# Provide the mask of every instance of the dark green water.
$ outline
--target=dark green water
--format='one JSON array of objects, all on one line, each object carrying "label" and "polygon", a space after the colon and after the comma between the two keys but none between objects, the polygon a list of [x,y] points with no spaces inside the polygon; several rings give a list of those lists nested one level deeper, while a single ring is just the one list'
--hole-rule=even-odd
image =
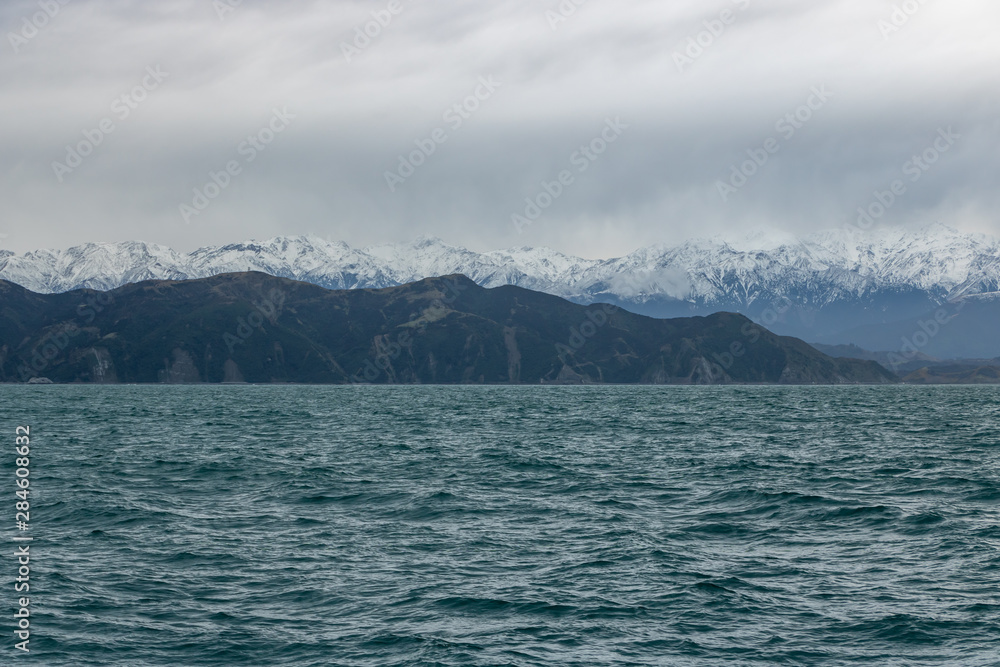
[{"label": "dark green water", "polygon": [[[1,664],[74,665],[699,665],[999,665],[1000,650],[1000,390],[984,387],[705,388],[235,387],[2,387],[0,497],[7,498],[0,575],[4,582]],[[18,656],[14,645],[14,427],[31,425],[32,653]]]}]

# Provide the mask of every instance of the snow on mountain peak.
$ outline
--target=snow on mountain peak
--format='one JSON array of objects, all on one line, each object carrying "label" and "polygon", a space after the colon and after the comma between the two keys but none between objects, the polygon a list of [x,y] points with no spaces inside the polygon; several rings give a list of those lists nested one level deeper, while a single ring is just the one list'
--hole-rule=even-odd
[{"label": "snow on mountain peak", "polygon": [[655,298],[705,303],[753,303],[760,299],[790,294],[807,294],[816,301],[835,300],[846,294],[860,295],[882,289],[918,289],[942,298],[951,293],[971,294],[1000,291],[1000,242],[987,236],[964,234],[941,223],[913,233],[887,227],[860,234],[838,229],[798,239],[774,233],[750,233],[739,239],[692,240],[677,246],[649,246],[624,257],[601,260],[580,259],[548,248],[521,247],[480,253],[445,243],[440,238],[423,236],[410,243],[354,248],[345,243],[311,236],[293,236],[207,247],[183,255],[163,246],[139,242],[86,244],[65,250],[40,250],[19,255],[0,250],[0,277],[42,293],[88,288],[105,290],[146,279],[188,279],[251,270],[312,282],[333,289],[392,286],[428,277],[461,273],[487,287],[513,284],[585,302],[611,298],[640,302]]}]

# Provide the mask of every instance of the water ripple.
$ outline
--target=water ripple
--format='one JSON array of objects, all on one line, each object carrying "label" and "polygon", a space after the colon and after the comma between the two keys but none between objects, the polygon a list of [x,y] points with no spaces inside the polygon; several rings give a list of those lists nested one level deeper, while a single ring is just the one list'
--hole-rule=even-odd
[{"label": "water ripple", "polygon": [[[738,666],[867,664],[984,666],[1000,664],[1000,434],[996,426],[1000,390],[989,387],[3,387],[5,433],[24,422],[33,427],[32,659],[47,666],[350,665],[619,665]],[[11,480],[13,461],[2,458],[0,475]]]}]

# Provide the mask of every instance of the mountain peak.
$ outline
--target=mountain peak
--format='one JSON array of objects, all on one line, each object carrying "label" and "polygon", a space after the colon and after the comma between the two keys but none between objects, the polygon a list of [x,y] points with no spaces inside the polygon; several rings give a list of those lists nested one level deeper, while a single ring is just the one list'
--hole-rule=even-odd
[{"label": "mountain peak", "polygon": [[442,275],[461,274],[488,288],[509,284],[541,290],[583,302],[599,299],[675,300],[690,303],[749,305],[771,294],[799,293],[820,303],[883,290],[918,289],[939,298],[960,286],[976,291],[998,291],[1000,243],[985,236],[962,234],[940,222],[916,233],[888,227],[852,236],[842,229],[796,240],[766,232],[750,233],[740,240],[694,239],[678,246],[654,245],[615,259],[587,260],[542,247],[519,247],[482,253],[447,244],[436,236],[420,236],[411,243],[353,248],[346,243],[309,236],[291,236],[202,248],[186,254],[139,241],[122,243],[93,243],[64,250],[3,255],[0,276],[37,292],[60,292],[85,287],[107,290],[136,280],[201,278],[222,273],[252,270],[312,282],[328,288],[386,287]]},{"label": "mountain peak", "polygon": [[961,233],[939,223],[916,233],[884,226],[859,234],[840,229],[793,240],[768,233],[747,235],[743,240],[697,239],[675,246],[649,246],[622,257],[602,260],[584,259],[541,247],[520,247],[480,253],[447,244],[437,237],[423,236],[407,244],[354,248],[346,243],[309,236],[283,237],[203,248],[185,254],[144,242],[86,244],[65,250],[43,250],[22,254],[0,254],[0,277],[39,293],[65,292],[83,288],[106,290],[146,280],[185,280],[250,271],[312,283],[330,289],[387,288],[438,276],[462,275],[486,289],[511,285],[555,295],[582,304],[608,301],[639,313],[661,317],[705,315],[722,310],[735,311],[774,325],[780,333],[820,340],[855,327],[923,316],[956,296],[1000,292],[1000,242],[986,236]]}]

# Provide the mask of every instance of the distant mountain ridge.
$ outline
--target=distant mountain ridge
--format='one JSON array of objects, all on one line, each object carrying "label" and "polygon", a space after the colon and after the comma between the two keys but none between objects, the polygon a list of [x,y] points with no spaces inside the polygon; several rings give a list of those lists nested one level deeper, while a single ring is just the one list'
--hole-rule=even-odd
[{"label": "distant mountain ridge", "polygon": [[[640,314],[658,317],[705,315],[720,311],[739,312],[781,333],[829,344],[859,344],[870,349],[895,349],[898,337],[872,340],[871,328],[898,322],[904,329],[945,302],[1000,292],[1000,242],[987,236],[963,234],[939,225],[915,233],[886,228],[855,236],[844,230],[813,235],[794,242],[770,243],[757,240],[736,244],[715,240],[645,248],[624,257],[604,260],[581,259],[543,248],[518,248],[480,253],[424,238],[410,244],[377,246],[359,249],[313,237],[281,237],[263,241],[202,248],[186,255],[161,246],[136,242],[86,245],[60,251],[43,250],[19,255],[0,251],[0,277],[40,293],[55,293],[84,288],[107,290],[143,280],[186,280],[244,271],[256,271],[336,289],[380,288],[406,284],[433,276],[463,274],[485,288],[512,285],[556,295],[578,303],[610,302]],[[982,357],[1000,356],[1000,345],[990,338],[960,347]],[[943,358],[950,356],[948,335],[936,338],[927,352]]]},{"label": "distant mountain ridge", "polygon": [[146,281],[107,292],[79,291],[42,296],[0,280],[0,382],[27,382],[40,378],[76,383],[201,383],[206,382],[431,384],[720,384],[743,383],[794,384],[895,383],[898,379],[875,362],[830,358],[798,339],[778,336],[736,314],[663,320],[637,315],[607,304],[579,305],[557,297],[508,285],[486,290],[462,275],[434,278],[392,288],[336,291],[256,272],[225,275],[190,281]]}]

